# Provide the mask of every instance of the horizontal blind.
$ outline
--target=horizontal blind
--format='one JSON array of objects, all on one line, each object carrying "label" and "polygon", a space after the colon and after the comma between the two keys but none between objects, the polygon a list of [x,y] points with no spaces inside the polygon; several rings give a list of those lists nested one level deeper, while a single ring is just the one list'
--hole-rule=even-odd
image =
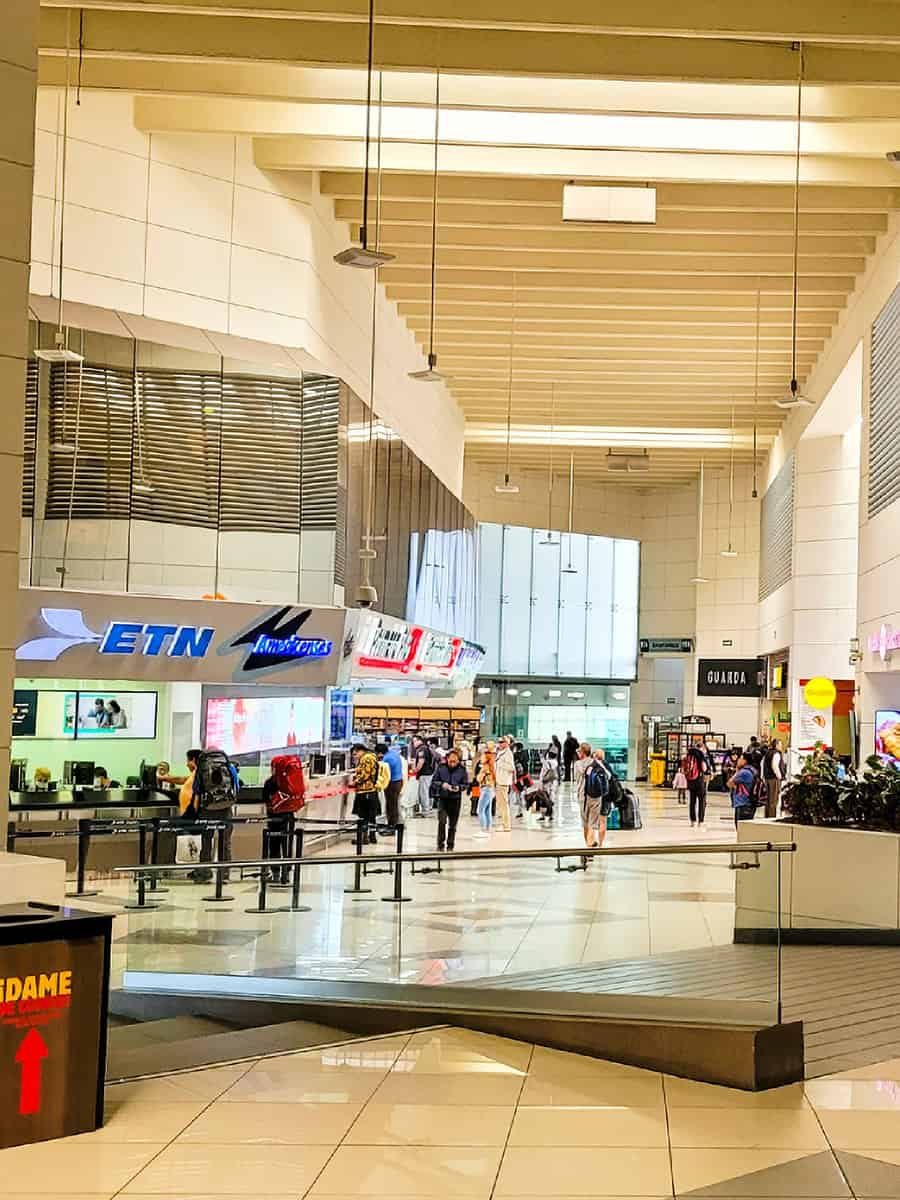
[{"label": "horizontal blind", "polygon": [[301,481],[301,419],[302,387],[299,379],[274,379],[262,376],[226,375],[223,381],[223,431],[220,530],[255,530],[296,533],[299,525]]},{"label": "horizontal blind", "polygon": [[133,394],[133,378],[130,370],[84,363],[77,364],[51,364],[49,390],[49,426],[48,485],[45,514],[48,519],[83,518],[108,518],[127,519],[129,515]]},{"label": "horizontal blind", "polygon": [[23,517],[34,517],[38,405],[39,367],[37,360],[28,359],[26,370],[26,383],[24,417],[23,456],[23,466],[21,512]]},{"label": "horizontal blind", "polygon": [[134,517],[146,520],[212,528],[217,528],[219,509],[218,487],[222,398],[222,379],[219,373],[150,368],[138,370],[134,441],[134,471],[136,488],[132,508]]},{"label": "horizontal blind", "polygon": [[765,599],[790,580],[792,572],[792,561],[795,455],[791,454],[787,459],[764,495],[761,505],[760,560],[759,600]]},{"label": "horizontal blind", "polygon": [[873,324],[869,423],[868,482],[868,515],[871,519],[900,497],[900,441],[897,436],[900,419],[900,287],[897,287]]},{"label": "horizontal blind", "polygon": [[338,513],[338,432],[340,409],[340,381],[333,377],[304,374],[302,386],[302,488],[301,503],[302,525],[304,529],[335,530]]}]

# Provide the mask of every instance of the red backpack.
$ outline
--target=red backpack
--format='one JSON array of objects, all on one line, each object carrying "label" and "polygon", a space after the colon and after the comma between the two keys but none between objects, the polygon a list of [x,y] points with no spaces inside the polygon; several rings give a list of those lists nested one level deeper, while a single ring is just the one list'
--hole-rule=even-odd
[{"label": "red backpack", "polygon": [[276,790],[269,803],[269,811],[274,814],[284,814],[297,812],[305,806],[305,779],[300,758],[295,755],[274,756],[271,764]]},{"label": "red backpack", "polygon": [[697,755],[688,752],[682,761],[682,769],[688,781],[696,781],[700,776],[700,766]]}]

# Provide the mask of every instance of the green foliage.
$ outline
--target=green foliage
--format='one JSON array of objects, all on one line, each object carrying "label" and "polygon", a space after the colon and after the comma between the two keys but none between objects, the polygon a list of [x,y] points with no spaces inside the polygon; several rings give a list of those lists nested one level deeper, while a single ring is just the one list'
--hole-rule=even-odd
[{"label": "green foliage", "polygon": [[838,779],[838,764],[828,756],[814,754],[804,760],[800,774],[785,785],[782,794],[783,811],[793,820],[801,824],[841,827],[851,826],[870,829],[900,831],[900,772],[873,755],[867,761],[865,770],[861,778]]}]

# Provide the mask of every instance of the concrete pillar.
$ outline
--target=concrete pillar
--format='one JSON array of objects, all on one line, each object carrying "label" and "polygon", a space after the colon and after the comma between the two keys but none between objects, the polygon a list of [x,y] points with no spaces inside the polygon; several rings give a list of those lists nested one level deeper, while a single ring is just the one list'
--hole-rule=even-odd
[{"label": "concrete pillar", "polygon": [[14,651],[15,612],[17,599],[25,378],[28,330],[27,312],[34,149],[35,98],[36,94],[38,0],[5,0],[0,7],[0,143],[0,715],[0,850],[4,849],[8,801],[11,696],[14,673]]}]

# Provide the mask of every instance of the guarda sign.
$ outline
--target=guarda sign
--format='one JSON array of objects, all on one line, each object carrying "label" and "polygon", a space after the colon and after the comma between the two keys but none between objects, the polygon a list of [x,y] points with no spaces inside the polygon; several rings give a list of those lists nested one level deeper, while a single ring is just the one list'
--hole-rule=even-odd
[{"label": "guarda sign", "polygon": [[700,659],[698,663],[698,675],[697,694],[709,696],[757,697],[763,694],[764,664],[761,659]]}]

